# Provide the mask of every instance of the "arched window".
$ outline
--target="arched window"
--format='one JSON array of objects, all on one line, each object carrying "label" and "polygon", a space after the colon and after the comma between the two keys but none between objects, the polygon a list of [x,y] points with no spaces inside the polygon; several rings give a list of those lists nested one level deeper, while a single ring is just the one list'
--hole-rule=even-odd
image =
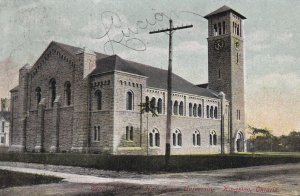
[{"label": "arched window", "polygon": [[217,143],[217,136],[215,131],[211,131],[210,136],[209,140],[210,138],[210,145],[216,145]]},{"label": "arched window", "polygon": [[206,109],[207,118],[209,118],[210,114],[209,116],[209,106],[207,104]]},{"label": "arched window", "polygon": [[133,141],[133,127],[131,126],[126,126],[126,140],[129,141]]},{"label": "arched window", "polygon": [[213,118],[213,115],[214,109],[212,105],[210,108],[210,118]]},{"label": "arched window", "polygon": [[153,129],[152,132],[149,133],[149,143],[150,147],[159,147],[160,145],[160,135],[158,130],[157,129]]},{"label": "arched window", "polygon": [[193,116],[196,117],[197,117],[197,104],[194,104],[193,109]]},{"label": "arched window", "polygon": [[193,145],[196,146],[200,146],[201,145],[200,134],[200,133],[197,129],[193,134]]},{"label": "arched window", "polygon": [[129,90],[126,94],[126,110],[133,110],[133,93],[130,91]]},{"label": "arched window", "polygon": [[37,87],[35,91],[36,93],[36,101],[37,105],[40,103],[41,99],[41,88],[39,87]]},{"label": "arched window", "polygon": [[67,106],[71,105],[71,83],[68,81],[67,81],[64,86],[65,90],[65,98],[66,104]]},{"label": "arched window", "polygon": [[202,115],[202,108],[200,103],[198,106],[198,117],[201,117]]},{"label": "arched window", "polygon": [[189,102],[189,115],[191,118],[192,114],[192,107],[193,107],[191,102],[190,104]]},{"label": "arched window", "polygon": [[148,114],[150,105],[149,99],[148,95],[147,97],[146,95],[145,101],[146,105],[145,106],[145,110]]},{"label": "arched window", "polygon": [[174,115],[178,115],[178,102],[177,99],[174,103],[174,109],[173,107],[174,112],[173,110]]},{"label": "arched window", "polygon": [[179,115],[182,116],[183,116],[183,102],[181,101],[179,105]]},{"label": "arched window", "polygon": [[162,114],[162,100],[163,99],[159,98],[157,104],[157,110],[158,114]]},{"label": "arched window", "polygon": [[173,133],[173,146],[182,146],[182,135],[180,131],[181,130],[176,129]]},{"label": "arched window", "polygon": [[156,99],[154,97],[151,99],[150,106],[153,111],[156,111]]},{"label": "arched window", "polygon": [[217,119],[218,115],[218,110],[216,106],[214,109],[214,118]]},{"label": "arched window", "polygon": [[50,98],[51,102],[50,103],[51,107],[53,107],[56,96],[56,83],[55,79],[52,78],[50,81],[50,86],[51,100]]},{"label": "arched window", "polygon": [[95,93],[96,100],[97,110],[101,110],[102,108],[102,92],[99,90],[98,89]]}]

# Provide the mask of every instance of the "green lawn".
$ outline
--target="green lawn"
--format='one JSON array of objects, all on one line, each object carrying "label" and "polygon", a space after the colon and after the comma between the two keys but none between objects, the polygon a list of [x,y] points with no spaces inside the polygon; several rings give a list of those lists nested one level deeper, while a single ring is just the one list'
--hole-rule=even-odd
[{"label": "green lawn", "polygon": [[[274,156],[300,156],[300,152],[254,152],[255,155],[259,155]],[[254,153],[250,152],[245,152],[241,153],[237,153],[240,154],[251,155]]]},{"label": "green lawn", "polygon": [[17,172],[10,171],[4,170],[0,170],[0,189],[17,186],[32,185],[40,184],[55,183],[59,182],[63,179],[57,177],[40,175],[33,174],[29,174]]}]

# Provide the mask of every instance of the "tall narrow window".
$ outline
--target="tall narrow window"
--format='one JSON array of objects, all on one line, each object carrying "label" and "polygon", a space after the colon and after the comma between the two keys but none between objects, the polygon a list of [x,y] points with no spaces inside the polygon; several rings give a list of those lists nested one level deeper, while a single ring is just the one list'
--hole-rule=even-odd
[{"label": "tall narrow window", "polygon": [[237,52],[236,57],[236,63],[240,62],[239,61],[239,54]]},{"label": "tall narrow window", "polygon": [[133,141],[133,127],[131,125],[130,130],[130,140]]},{"label": "tall narrow window", "polygon": [[214,24],[214,36],[217,36],[218,34],[217,24]]},{"label": "tall narrow window", "polygon": [[145,110],[148,114],[150,105],[149,99],[148,95],[147,97],[146,95],[145,101],[146,105],[145,106]]},{"label": "tall narrow window", "polygon": [[223,21],[223,26],[222,24],[223,28],[223,34],[227,33],[226,32],[225,29],[226,31],[225,21]]},{"label": "tall narrow window", "polygon": [[158,131],[155,133],[155,146],[158,147],[160,146],[160,135]]},{"label": "tall narrow window", "polygon": [[174,115],[178,115],[178,103],[177,99],[174,103],[174,109],[173,107],[174,113]]},{"label": "tall narrow window", "polygon": [[198,117],[201,117],[202,115],[202,108],[200,103],[198,106]]},{"label": "tall narrow window", "polygon": [[65,88],[65,98],[66,104],[67,106],[71,105],[71,83],[70,82],[66,82],[64,86]]},{"label": "tall narrow window", "polygon": [[0,132],[4,132],[5,127],[5,123],[6,122],[2,121],[2,131]]},{"label": "tall narrow window", "polygon": [[98,126],[94,126],[94,141],[100,141],[100,126],[96,127]]},{"label": "tall narrow window", "polygon": [[238,24],[237,27],[237,35],[240,35],[239,26]]},{"label": "tall narrow window", "polygon": [[95,93],[97,108],[97,110],[101,110],[102,108],[102,92],[99,90],[98,89]]},{"label": "tall narrow window", "polygon": [[182,116],[183,116],[183,102],[181,101],[179,105],[179,115]]},{"label": "tall narrow window", "polygon": [[151,100],[150,105],[152,110],[155,111],[156,111],[156,99],[153,97]]},{"label": "tall narrow window", "polygon": [[36,89],[36,101],[37,105],[40,103],[41,99],[41,89],[42,88],[38,87]]},{"label": "tall narrow window", "polygon": [[210,117],[209,112],[209,106],[207,104],[206,109],[206,113],[208,119]]},{"label": "tall narrow window", "polygon": [[214,109],[214,118],[217,119],[218,114],[218,110],[216,106]]},{"label": "tall narrow window", "polygon": [[192,109],[193,111],[192,107],[193,107],[192,103],[189,103],[189,116],[192,117]]},{"label": "tall narrow window", "polygon": [[211,106],[210,111],[210,118],[213,118],[214,116],[214,108],[215,107]]},{"label": "tall narrow window", "polygon": [[151,131],[149,134],[149,146],[152,147],[153,147],[153,133]]},{"label": "tall narrow window", "polygon": [[218,23],[219,36],[220,34],[221,36],[222,32],[221,29],[222,31],[221,24],[221,23]]},{"label": "tall narrow window", "polygon": [[157,110],[158,114],[162,114],[162,100],[163,99],[159,98],[157,104]]},{"label": "tall narrow window", "polygon": [[193,116],[196,117],[197,117],[197,104],[194,104],[193,109]]},{"label": "tall narrow window", "polygon": [[133,110],[133,93],[129,91],[126,93],[126,110]]},{"label": "tall narrow window", "polygon": [[219,67],[218,72],[218,79],[221,79],[221,69]]},{"label": "tall narrow window", "polygon": [[51,79],[50,82],[50,86],[51,100],[51,104],[50,102],[51,107],[53,107],[56,96],[56,83],[55,79]]},{"label": "tall narrow window", "polygon": [[234,28],[234,22],[232,22],[232,33],[234,34],[235,33]]},{"label": "tall narrow window", "polygon": [[133,127],[131,126],[126,126],[126,140],[128,141],[132,141],[133,139]]}]

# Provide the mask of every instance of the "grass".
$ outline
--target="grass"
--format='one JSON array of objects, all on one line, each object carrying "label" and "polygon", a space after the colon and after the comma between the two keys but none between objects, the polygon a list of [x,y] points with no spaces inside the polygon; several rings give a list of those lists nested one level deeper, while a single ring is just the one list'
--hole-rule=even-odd
[{"label": "grass", "polygon": [[40,175],[34,174],[29,174],[18,172],[9,171],[5,170],[0,170],[0,189],[17,186],[34,185],[40,184],[57,183],[61,181],[63,179],[57,177]]},{"label": "grass", "polygon": [[[291,157],[297,156],[295,157],[300,156],[300,152],[254,152],[254,156],[255,155],[271,156],[293,156]],[[241,152],[243,153],[239,153],[237,154],[244,155],[252,155],[253,153],[251,152]]]}]

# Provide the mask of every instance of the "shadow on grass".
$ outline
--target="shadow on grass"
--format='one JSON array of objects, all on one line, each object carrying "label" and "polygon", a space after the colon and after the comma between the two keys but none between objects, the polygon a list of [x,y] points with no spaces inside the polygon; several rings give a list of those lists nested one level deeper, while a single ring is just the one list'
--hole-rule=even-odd
[{"label": "shadow on grass", "polygon": [[17,186],[34,185],[40,184],[57,183],[61,181],[63,179],[61,178],[56,178],[58,177],[39,175],[35,174],[31,174],[16,172],[4,170],[0,170],[0,189]]}]

